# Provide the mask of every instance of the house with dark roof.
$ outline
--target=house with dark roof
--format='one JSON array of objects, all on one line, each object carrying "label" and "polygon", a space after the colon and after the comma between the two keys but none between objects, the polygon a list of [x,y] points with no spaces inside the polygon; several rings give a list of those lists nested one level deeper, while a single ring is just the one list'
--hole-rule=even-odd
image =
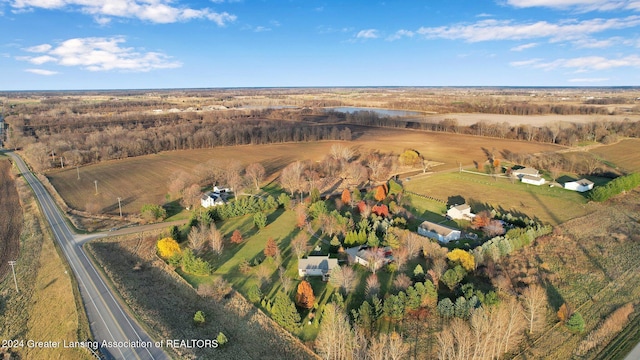
[{"label": "house with dark roof", "polygon": [[314,256],[313,255],[298,260],[298,271],[300,277],[311,276],[322,276],[325,281],[331,271],[338,266],[338,260],[334,258],[329,258],[329,255],[321,256],[316,255]]},{"label": "house with dark roof", "polygon": [[428,221],[424,221],[418,228],[418,234],[430,238],[437,240],[442,243],[447,243],[451,241],[460,239],[461,235],[461,230],[455,229]]}]

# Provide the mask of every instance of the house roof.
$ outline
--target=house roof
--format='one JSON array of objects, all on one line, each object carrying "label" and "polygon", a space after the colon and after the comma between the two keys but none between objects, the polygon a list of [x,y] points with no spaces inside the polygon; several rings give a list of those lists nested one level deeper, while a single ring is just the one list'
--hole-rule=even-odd
[{"label": "house roof", "polygon": [[522,180],[526,180],[525,179],[530,181],[539,182],[544,180],[543,178],[536,176],[527,175],[523,176]]},{"label": "house roof", "polygon": [[426,230],[434,232],[443,236],[447,236],[454,232],[459,231],[461,230],[459,230],[447,227],[447,226],[442,225],[427,221],[424,221],[424,222],[420,224],[420,228],[422,228]]},{"label": "house roof", "polygon": [[453,206],[449,209],[455,209],[461,212],[468,210],[470,210],[470,205],[466,204],[462,204],[462,205]]},{"label": "house roof", "polygon": [[540,173],[539,172],[537,169],[529,167],[525,167],[525,168],[518,169],[516,170],[512,170],[513,173],[517,173],[519,174],[536,176]]},{"label": "house roof", "polygon": [[587,179],[581,179],[577,181],[576,181],[579,185],[586,186],[592,185],[595,184],[591,181]]},{"label": "house roof", "polygon": [[298,261],[298,270],[307,269],[314,269],[319,268],[327,272],[334,268],[338,266],[338,259],[330,259],[328,254],[325,256],[310,256],[306,258],[300,259]]}]

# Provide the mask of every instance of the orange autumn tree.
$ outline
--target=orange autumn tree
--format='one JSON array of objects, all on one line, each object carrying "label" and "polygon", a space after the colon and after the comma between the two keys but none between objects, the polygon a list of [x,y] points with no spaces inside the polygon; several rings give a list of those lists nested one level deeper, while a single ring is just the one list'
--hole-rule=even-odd
[{"label": "orange autumn tree", "polygon": [[297,288],[296,297],[296,304],[300,307],[305,309],[309,309],[313,308],[315,302],[315,298],[312,287],[309,282],[303,280],[299,284]]},{"label": "orange autumn tree", "polygon": [[341,201],[342,199],[343,204],[347,204],[347,205],[351,204],[351,194],[349,190],[348,189],[344,189],[341,196]]},{"label": "orange autumn tree", "polygon": [[264,251],[265,256],[275,258],[278,252],[278,248],[276,243],[274,239],[270,237],[267,242]]},{"label": "orange autumn tree", "polygon": [[374,198],[378,201],[382,201],[386,198],[387,194],[385,187],[381,185],[376,188],[376,193],[375,191]]},{"label": "orange autumn tree", "polygon": [[233,232],[233,233],[230,239],[232,243],[237,244],[242,243],[243,239],[241,232],[237,229]]},{"label": "orange autumn tree", "polygon": [[162,239],[157,242],[157,246],[158,254],[163,258],[167,259],[181,252],[181,249],[177,241],[172,238],[168,237]]}]

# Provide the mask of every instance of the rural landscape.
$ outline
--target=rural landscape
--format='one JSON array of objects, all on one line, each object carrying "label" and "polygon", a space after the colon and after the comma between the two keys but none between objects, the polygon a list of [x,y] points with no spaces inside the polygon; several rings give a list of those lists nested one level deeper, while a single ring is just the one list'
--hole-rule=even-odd
[{"label": "rural landscape", "polygon": [[[69,234],[125,315],[153,340],[167,359],[625,359],[640,341],[640,94],[638,88],[415,87],[347,87],[339,88],[232,88],[206,89],[0,92],[4,110],[0,122],[0,202],[4,205],[0,221],[0,311],[1,353],[6,359],[128,357],[122,350],[107,345],[67,347],[27,346],[28,341],[101,343],[85,290],[88,284],[53,224],[70,228]],[[55,202],[48,206],[18,163],[22,158]],[[178,341],[207,340],[210,346],[181,346]],[[48,212],[62,212],[65,220],[56,220]]]}]

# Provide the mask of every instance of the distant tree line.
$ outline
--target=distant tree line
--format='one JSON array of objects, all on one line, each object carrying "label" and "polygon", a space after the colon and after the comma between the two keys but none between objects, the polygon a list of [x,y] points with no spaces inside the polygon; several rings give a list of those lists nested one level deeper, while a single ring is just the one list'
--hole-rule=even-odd
[{"label": "distant tree line", "polygon": [[430,122],[419,120],[409,120],[396,117],[381,116],[372,111],[359,111],[351,113],[330,112],[327,114],[341,122],[352,124],[381,127],[404,128],[455,133],[539,142],[545,142],[566,145],[572,145],[584,141],[595,141],[605,143],[615,142],[619,136],[630,137],[640,137],[640,122],[624,121],[612,121],[602,120],[586,123],[552,123],[542,126],[535,126],[527,124],[513,125],[506,122],[496,123],[481,121],[468,126],[460,125],[454,117],[437,122]]}]

